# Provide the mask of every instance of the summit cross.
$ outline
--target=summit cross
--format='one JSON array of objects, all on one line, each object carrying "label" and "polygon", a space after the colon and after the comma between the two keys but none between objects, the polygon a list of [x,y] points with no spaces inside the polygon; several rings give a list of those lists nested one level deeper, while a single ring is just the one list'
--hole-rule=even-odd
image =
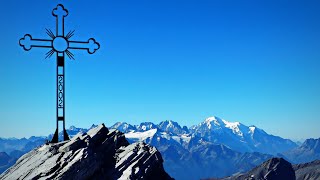
[{"label": "summit cross", "polygon": [[65,66],[64,68],[65,60],[65,55],[74,60],[74,56],[72,52],[68,51],[73,49],[86,50],[90,54],[92,54],[101,47],[98,42],[96,42],[94,38],[91,38],[87,41],[71,41],[70,38],[74,35],[74,31],[71,31],[65,35],[64,26],[64,19],[68,14],[68,10],[64,8],[63,4],[58,4],[56,8],[53,9],[52,14],[56,19],[56,31],[55,35],[51,30],[46,29],[48,36],[52,39],[33,39],[31,35],[27,34],[19,40],[19,45],[23,47],[24,50],[29,51],[34,47],[47,48],[51,49],[46,53],[46,58],[50,58],[56,52],[57,68],[57,73],[56,84],[57,82],[56,91],[57,95],[56,104],[56,130],[50,143],[57,143],[59,140],[58,136],[59,132],[59,122],[63,122],[63,137],[64,141],[69,140],[69,137],[66,131],[65,126]]}]

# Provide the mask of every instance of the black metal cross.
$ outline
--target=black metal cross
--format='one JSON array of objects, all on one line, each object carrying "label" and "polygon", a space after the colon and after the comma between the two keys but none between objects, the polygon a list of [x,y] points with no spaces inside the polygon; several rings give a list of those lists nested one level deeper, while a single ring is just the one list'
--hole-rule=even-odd
[{"label": "black metal cross", "polygon": [[93,54],[97,50],[100,48],[100,44],[96,42],[94,38],[91,38],[87,41],[71,41],[70,38],[74,35],[74,31],[70,31],[65,37],[64,28],[64,19],[68,14],[68,10],[64,8],[63,4],[58,4],[56,8],[53,8],[52,15],[56,17],[56,35],[54,35],[52,31],[47,29],[47,33],[52,39],[33,39],[31,35],[27,34],[22,38],[20,39],[19,44],[27,51],[31,50],[33,46],[34,47],[46,48],[50,48],[49,52],[47,52],[46,57],[47,58],[51,57],[56,52],[57,66],[57,77],[56,81],[57,85],[56,89],[57,93],[56,110],[56,123],[57,127],[53,137],[50,143],[58,143],[59,121],[63,122],[63,134],[64,140],[69,140],[69,137],[65,129],[65,70],[64,66],[65,60],[65,53],[70,59],[74,59],[74,55],[68,50],[73,49],[78,49],[87,50],[89,54]]}]

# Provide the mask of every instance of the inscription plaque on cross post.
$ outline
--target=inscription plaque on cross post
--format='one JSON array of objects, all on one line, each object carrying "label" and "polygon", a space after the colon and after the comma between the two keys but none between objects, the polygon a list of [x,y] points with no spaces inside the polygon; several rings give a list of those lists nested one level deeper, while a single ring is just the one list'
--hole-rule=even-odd
[{"label": "inscription plaque on cross post", "polygon": [[27,51],[31,50],[34,47],[47,48],[51,49],[46,53],[46,58],[50,58],[56,52],[57,68],[56,74],[57,72],[56,84],[57,82],[56,90],[57,94],[56,105],[56,130],[50,143],[56,143],[60,140],[58,138],[59,130],[59,122],[63,122],[63,140],[69,140],[69,137],[66,131],[65,126],[65,55],[74,60],[74,54],[68,50],[74,49],[85,50],[90,54],[92,54],[101,47],[98,42],[96,42],[94,38],[91,38],[87,41],[71,41],[70,38],[74,35],[74,31],[71,31],[65,35],[64,26],[64,19],[68,14],[68,10],[64,8],[63,4],[58,4],[56,8],[53,9],[52,14],[56,19],[56,31],[55,35],[50,29],[46,29],[48,36],[52,39],[33,39],[31,35],[27,34],[19,40],[19,44]]}]

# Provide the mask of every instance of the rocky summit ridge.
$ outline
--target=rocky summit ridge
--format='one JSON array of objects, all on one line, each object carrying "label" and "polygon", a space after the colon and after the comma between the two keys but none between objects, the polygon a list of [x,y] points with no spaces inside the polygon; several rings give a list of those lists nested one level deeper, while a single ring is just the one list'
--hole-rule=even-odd
[{"label": "rocky summit ridge", "polygon": [[130,144],[125,138],[124,134],[117,130],[109,130],[103,124],[89,130],[87,133],[80,133],[73,137],[70,141],[66,141],[54,144],[45,144],[33,150],[19,158],[15,165],[0,175],[0,179],[88,179],[172,179],[164,170],[162,157],[160,153],[156,148],[141,142]]},{"label": "rocky summit ridge", "polygon": [[218,178],[204,179],[207,180],[296,180],[295,172],[291,164],[282,158],[271,158],[260,165],[245,173],[232,176],[224,178]]}]

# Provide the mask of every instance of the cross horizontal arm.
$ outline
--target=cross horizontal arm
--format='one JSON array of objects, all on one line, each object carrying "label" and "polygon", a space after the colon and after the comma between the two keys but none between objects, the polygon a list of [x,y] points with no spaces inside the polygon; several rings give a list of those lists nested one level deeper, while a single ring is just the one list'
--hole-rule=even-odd
[{"label": "cross horizontal arm", "polygon": [[19,40],[19,42],[20,46],[24,48],[24,50],[28,51],[31,50],[32,47],[51,48],[53,47],[52,44],[53,41],[52,40],[40,39],[32,39],[32,36],[28,34],[27,33],[24,37]]},{"label": "cross horizontal arm", "polygon": [[85,42],[86,41],[69,41],[69,49],[80,49],[87,50],[89,54],[91,54],[96,53],[94,52],[100,48],[100,44],[97,42],[96,42],[94,38],[90,38],[89,40]]}]

